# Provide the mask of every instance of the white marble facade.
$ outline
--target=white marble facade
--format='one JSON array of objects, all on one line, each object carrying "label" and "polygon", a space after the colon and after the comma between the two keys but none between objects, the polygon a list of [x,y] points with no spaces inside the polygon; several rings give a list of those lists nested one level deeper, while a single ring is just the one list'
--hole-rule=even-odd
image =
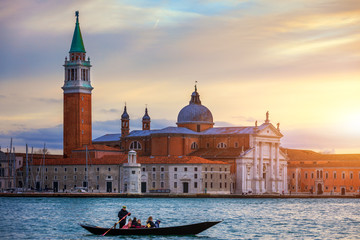
[{"label": "white marble facade", "polygon": [[236,194],[249,193],[257,194],[272,193],[287,193],[287,163],[286,156],[280,149],[280,139],[282,136],[279,131],[270,124],[264,128],[250,138],[250,149],[242,153],[239,158],[236,159]]}]

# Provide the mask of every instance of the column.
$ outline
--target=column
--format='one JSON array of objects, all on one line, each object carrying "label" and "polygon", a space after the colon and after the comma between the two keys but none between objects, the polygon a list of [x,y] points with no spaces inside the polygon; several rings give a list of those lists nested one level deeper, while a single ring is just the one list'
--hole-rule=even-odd
[{"label": "column", "polygon": [[236,159],[236,174],[235,178],[236,186],[235,192],[236,194],[240,194],[247,191],[246,188],[246,166],[242,160],[240,159]]},{"label": "column", "polygon": [[270,177],[269,188],[268,188],[270,192],[274,192],[275,191],[274,188],[274,170],[273,172],[274,166],[274,159],[275,145],[274,143],[270,143],[270,172],[269,170]]},{"label": "column", "polygon": [[259,142],[260,154],[260,159],[259,170],[260,188],[260,192],[264,192],[264,183],[265,179],[263,179],[263,142]]},{"label": "column", "polygon": [[279,170],[279,143],[277,143],[275,144],[276,150],[275,148],[276,152],[276,171],[275,175],[276,181],[276,189],[278,192],[283,190],[281,189],[280,188],[280,181],[281,181],[279,173],[280,173]]},{"label": "column", "polygon": [[256,140],[254,143],[254,148],[253,165],[253,170],[252,187],[252,192],[255,193],[259,193],[259,173],[257,169],[258,167],[258,148]]}]

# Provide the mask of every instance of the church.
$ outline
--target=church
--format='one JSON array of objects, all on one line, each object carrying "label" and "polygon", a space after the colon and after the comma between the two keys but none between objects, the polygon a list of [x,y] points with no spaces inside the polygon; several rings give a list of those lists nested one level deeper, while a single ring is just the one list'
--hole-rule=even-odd
[{"label": "church", "polygon": [[90,70],[92,66],[88,57],[86,60],[86,53],[79,25],[79,15],[76,11],[76,24],[69,54],[69,58],[65,58],[63,94],[64,101],[63,124],[63,138],[64,144],[63,157],[59,159],[48,159],[45,164],[35,160],[33,171],[40,172],[39,176],[46,176],[45,180],[38,178],[36,184],[44,184],[57,190],[70,188],[75,188],[80,186],[106,192],[121,192],[142,193],[159,192],[163,191],[171,193],[199,193],[244,194],[251,193],[255,194],[287,192],[287,158],[280,148],[280,142],[282,136],[278,123],[276,128],[270,121],[268,111],[263,123],[258,125],[257,120],[253,126],[227,127],[215,127],[212,113],[201,101],[199,92],[196,85],[188,104],[179,111],[175,127],[166,127],[162,129],[151,129],[151,119],[146,107],[142,121],[142,130],[130,130],[130,116],[125,105],[121,120],[121,133],[109,133],[92,141],[92,90]]}]

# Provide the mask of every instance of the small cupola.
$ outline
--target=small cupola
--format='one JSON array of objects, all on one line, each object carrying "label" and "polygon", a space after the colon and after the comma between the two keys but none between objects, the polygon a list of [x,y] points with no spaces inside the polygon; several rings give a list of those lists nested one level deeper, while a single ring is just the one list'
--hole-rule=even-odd
[{"label": "small cupola", "polygon": [[142,130],[150,130],[150,125],[151,119],[149,115],[148,114],[148,110],[146,106],[144,117],[143,115],[142,122]]}]

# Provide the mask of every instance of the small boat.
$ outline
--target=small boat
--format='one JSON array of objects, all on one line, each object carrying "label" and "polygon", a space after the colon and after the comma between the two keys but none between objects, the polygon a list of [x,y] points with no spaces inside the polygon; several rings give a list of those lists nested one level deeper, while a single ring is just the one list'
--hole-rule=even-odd
[{"label": "small boat", "polygon": [[[170,227],[148,228],[135,228],[123,229],[113,228],[105,235],[194,235],[204,231],[209,228],[221,222],[222,221],[216,221],[212,222],[204,222],[186,225]],[[96,235],[101,235],[110,229],[108,228],[104,228],[96,226],[80,224],[80,226],[84,228],[90,232]]]}]

